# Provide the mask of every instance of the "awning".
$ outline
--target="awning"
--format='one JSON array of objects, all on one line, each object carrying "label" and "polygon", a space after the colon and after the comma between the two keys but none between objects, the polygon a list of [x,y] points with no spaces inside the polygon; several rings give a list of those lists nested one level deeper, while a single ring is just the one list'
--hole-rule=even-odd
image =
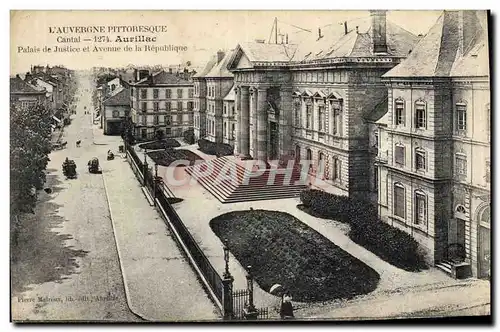
[{"label": "awning", "polygon": [[59,119],[55,116],[53,116],[53,118],[57,123],[61,123],[61,120]]}]

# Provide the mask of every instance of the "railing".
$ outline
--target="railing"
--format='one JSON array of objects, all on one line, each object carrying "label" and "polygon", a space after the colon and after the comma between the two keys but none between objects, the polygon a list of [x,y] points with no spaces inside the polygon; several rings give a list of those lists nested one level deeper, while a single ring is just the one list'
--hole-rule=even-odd
[{"label": "railing", "polygon": [[[240,290],[233,290],[233,319],[240,320],[245,319],[244,309],[247,307],[249,300],[249,289],[242,289]],[[258,312],[257,319],[269,319],[269,310],[267,306],[263,308],[256,308],[257,312]]]},{"label": "railing", "polygon": [[[168,201],[168,187],[163,184],[155,186],[153,173],[148,168],[144,177],[146,187],[150,190],[153,197],[155,197],[160,209],[168,220],[167,225],[173,232],[176,240],[187,255],[191,263],[195,265],[195,269],[202,279],[206,286],[210,288],[211,292],[215,295],[216,299],[215,303],[219,306],[220,310],[223,311],[222,305],[223,299],[223,285],[222,280],[218,273],[211,264],[186,227],[172,206]],[[139,165],[143,165],[137,155],[132,146],[126,144],[127,153],[131,156],[132,164],[132,168],[141,173],[145,170],[138,170]]]}]

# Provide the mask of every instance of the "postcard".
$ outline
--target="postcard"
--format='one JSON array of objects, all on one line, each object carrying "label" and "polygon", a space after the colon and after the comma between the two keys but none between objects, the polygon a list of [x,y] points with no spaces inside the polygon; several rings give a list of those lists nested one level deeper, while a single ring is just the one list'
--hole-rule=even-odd
[{"label": "postcard", "polygon": [[489,41],[489,11],[464,10],[416,11],[380,10],[354,11],[42,11],[15,10],[10,12],[10,225],[11,321],[15,323],[90,322],[182,322],[361,321],[473,317],[491,323],[491,141]]}]

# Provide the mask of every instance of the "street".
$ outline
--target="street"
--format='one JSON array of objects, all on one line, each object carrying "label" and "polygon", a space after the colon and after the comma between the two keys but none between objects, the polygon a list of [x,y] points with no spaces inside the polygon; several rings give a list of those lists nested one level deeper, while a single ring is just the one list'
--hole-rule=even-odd
[{"label": "street", "polygon": [[[87,161],[95,156],[102,162],[105,158],[108,149],[117,150],[117,145],[96,145],[93,141],[92,106],[92,82],[90,76],[79,78],[78,103],[70,125],[65,128],[62,140],[68,142],[66,149],[54,151],[49,155],[50,160],[47,170],[47,186],[53,190],[50,194],[41,191],[35,215],[26,217],[27,226],[19,238],[16,253],[17,259],[11,264],[12,296],[12,320],[32,320],[36,321],[53,320],[92,321],[141,321],[130,310],[127,304],[122,277],[103,180],[103,174],[88,174]],[[66,157],[75,160],[77,167],[77,179],[65,179],[62,173],[61,165]],[[120,137],[113,137],[113,142],[119,142]],[[81,140],[81,147],[76,147],[77,140]]]}]

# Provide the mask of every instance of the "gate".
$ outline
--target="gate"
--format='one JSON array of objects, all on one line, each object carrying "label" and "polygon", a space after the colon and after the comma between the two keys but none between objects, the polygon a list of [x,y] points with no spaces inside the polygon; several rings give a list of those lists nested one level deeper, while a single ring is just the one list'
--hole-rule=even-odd
[{"label": "gate", "polygon": [[[249,289],[242,289],[240,290],[233,290],[233,318],[237,320],[245,320],[244,309],[248,305],[249,297]],[[255,308],[258,312],[257,319],[269,319],[269,311],[267,307],[263,308]]]}]

